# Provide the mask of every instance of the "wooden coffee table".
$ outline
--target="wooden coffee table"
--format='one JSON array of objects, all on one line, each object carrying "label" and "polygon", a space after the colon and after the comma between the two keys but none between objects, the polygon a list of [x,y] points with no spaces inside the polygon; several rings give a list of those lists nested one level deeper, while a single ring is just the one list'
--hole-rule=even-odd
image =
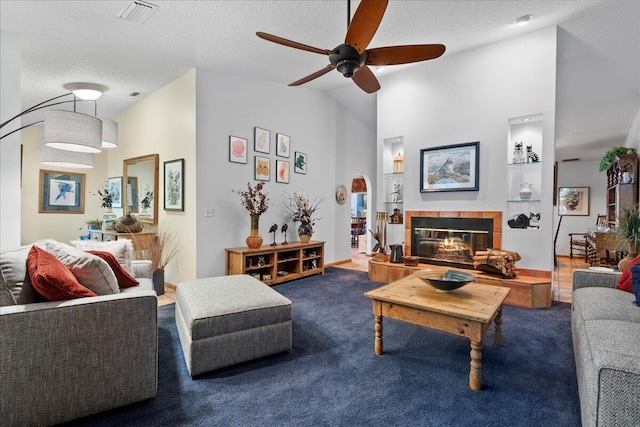
[{"label": "wooden coffee table", "polygon": [[364,296],[372,298],[375,323],[375,355],[383,354],[382,323],[385,316],[447,332],[469,338],[471,342],[469,387],[473,390],[481,390],[482,342],[483,336],[493,320],[495,327],[494,344],[499,346],[503,344],[501,315],[503,303],[509,292],[508,288],[471,283],[451,292],[439,292],[413,275],[387,285],[365,293]]}]

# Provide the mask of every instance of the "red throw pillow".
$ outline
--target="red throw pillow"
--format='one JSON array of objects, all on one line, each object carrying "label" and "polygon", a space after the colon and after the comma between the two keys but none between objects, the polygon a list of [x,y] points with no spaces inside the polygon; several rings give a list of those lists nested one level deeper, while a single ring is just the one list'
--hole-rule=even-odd
[{"label": "red throw pillow", "polygon": [[85,251],[103,259],[110,266],[114,273],[118,282],[118,286],[121,288],[127,288],[135,286],[140,283],[124,269],[112,253],[104,251]]},{"label": "red throw pillow", "polygon": [[59,301],[85,297],[97,296],[94,292],[81,285],[75,277],[67,267],[53,255],[34,245],[29,252],[27,259],[27,266],[29,274],[33,287],[43,296],[50,301]]},{"label": "red throw pillow", "polygon": [[623,290],[628,292],[633,293],[632,279],[631,270],[630,272],[632,266],[640,262],[640,255],[638,255],[632,262],[623,272],[619,279],[618,286],[617,284],[617,289]]}]

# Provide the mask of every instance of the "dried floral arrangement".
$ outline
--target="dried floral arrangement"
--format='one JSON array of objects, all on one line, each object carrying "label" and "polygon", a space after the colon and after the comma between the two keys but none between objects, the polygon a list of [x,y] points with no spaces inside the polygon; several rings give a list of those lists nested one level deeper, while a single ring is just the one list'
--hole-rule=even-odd
[{"label": "dried floral arrangement", "polygon": [[267,194],[262,191],[265,184],[264,182],[258,182],[253,188],[250,183],[247,183],[247,190],[232,190],[232,192],[240,195],[242,205],[248,210],[251,215],[261,215],[267,211],[269,199]]},{"label": "dried floral arrangement", "polygon": [[319,209],[319,205],[325,200],[322,198],[315,198],[311,202],[309,198],[298,194],[294,191],[293,196],[285,192],[285,197],[284,206],[287,217],[295,222],[307,223],[313,226],[315,222],[321,219],[320,217],[313,217],[314,213]]},{"label": "dried floral arrangement", "polygon": [[154,271],[163,270],[166,266],[182,249],[182,244],[176,232],[164,229],[160,229],[154,239],[150,239],[145,236],[137,234],[132,234],[131,237],[136,248],[136,259],[151,260]]}]

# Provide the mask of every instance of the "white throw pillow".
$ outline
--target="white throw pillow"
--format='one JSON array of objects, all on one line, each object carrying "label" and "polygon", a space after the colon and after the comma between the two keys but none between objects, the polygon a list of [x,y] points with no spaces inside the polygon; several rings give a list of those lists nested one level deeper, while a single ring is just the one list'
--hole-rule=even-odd
[{"label": "white throw pillow", "polygon": [[131,261],[133,258],[133,242],[129,239],[124,238],[116,240],[103,242],[101,241],[90,240],[86,241],[72,241],[71,243],[78,249],[85,251],[105,251],[111,253],[117,260],[120,265],[129,273],[133,275],[133,271]]},{"label": "white throw pillow", "polygon": [[72,273],[77,278],[79,283],[99,295],[115,294],[120,292],[117,279],[113,271],[106,261],[97,256],[56,241],[47,241],[46,251],[50,253],[64,264]]}]

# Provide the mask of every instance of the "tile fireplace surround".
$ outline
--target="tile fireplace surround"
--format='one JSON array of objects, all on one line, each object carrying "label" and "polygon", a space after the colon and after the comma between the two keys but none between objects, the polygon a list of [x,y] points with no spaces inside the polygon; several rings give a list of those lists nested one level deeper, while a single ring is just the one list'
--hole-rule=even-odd
[{"label": "tile fireplace surround", "polygon": [[[510,288],[510,292],[505,301],[505,304],[531,308],[547,307],[551,305],[551,272],[547,271],[523,269],[518,268],[518,277],[511,279],[506,279],[472,270],[464,270],[476,276],[476,283]],[[493,220],[493,249],[501,249],[502,227],[502,212],[492,211],[465,211],[461,212],[455,211],[405,211],[405,254],[411,254],[411,227],[412,219],[418,217],[443,218],[484,218]],[[419,269],[436,268],[443,268],[427,264],[420,264],[416,267],[411,267],[400,264],[393,264],[388,262],[379,262],[371,260],[369,264],[369,278],[380,283],[389,283],[410,275]]]}]

